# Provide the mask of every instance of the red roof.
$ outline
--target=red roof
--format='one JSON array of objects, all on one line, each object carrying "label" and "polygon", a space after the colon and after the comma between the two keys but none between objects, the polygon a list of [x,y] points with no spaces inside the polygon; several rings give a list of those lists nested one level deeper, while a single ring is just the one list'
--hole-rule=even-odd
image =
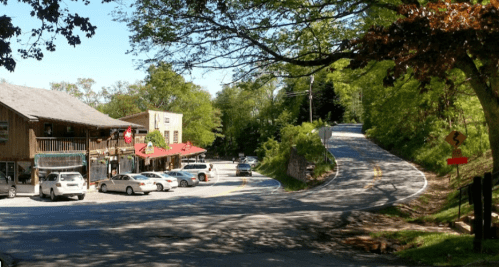
[{"label": "red roof", "polygon": [[162,148],[154,147],[154,153],[150,154],[144,154],[147,144],[143,143],[136,143],[134,147],[135,149],[135,154],[140,157],[145,158],[149,157],[150,158],[156,158],[177,155],[187,156],[195,154],[205,153],[206,151],[205,149],[183,143],[177,144],[170,144],[171,149],[167,150]]}]

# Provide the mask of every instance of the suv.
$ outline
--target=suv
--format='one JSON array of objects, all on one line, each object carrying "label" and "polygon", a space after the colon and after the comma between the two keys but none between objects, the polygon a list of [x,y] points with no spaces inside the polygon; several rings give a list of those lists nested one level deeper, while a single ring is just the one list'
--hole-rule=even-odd
[{"label": "suv", "polygon": [[16,188],[15,184],[11,179],[11,177],[7,177],[3,172],[0,172],[0,196],[5,195],[6,195],[10,198],[14,198],[16,195]]},{"label": "suv", "polygon": [[212,178],[213,177],[212,170],[213,166],[212,164],[204,163],[196,163],[194,164],[189,164],[180,169],[180,171],[183,171],[188,172],[197,176],[200,182],[201,181],[208,181],[208,178]]},{"label": "suv", "polygon": [[236,167],[236,176],[247,175],[252,176],[252,172],[251,167],[249,164],[245,163],[239,163]]},{"label": "suv", "polygon": [[49,174],[46,178],[41,180],[39,191],[39,196],[42,198],[49,194],[52,201],[56,201],[60,196],[64,196],[68,197],[77,196],[79,200],[83,200],[86,194],[87,188],[86,190],[87,184],[79,172],[55,172]]}]

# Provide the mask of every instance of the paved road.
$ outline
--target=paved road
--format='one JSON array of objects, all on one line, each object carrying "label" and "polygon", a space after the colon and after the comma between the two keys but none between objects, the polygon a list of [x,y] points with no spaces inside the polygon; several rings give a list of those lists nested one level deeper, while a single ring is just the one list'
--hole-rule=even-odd
[{"label": "paved road", "polygon": [[177,190],[174,194],[155,192],[148,196],[126,196],[119,194],[106,195],[99,193],[89,194],[85,201],[62,201],[54,203],[34,197],[22,199],[23,204],[15,204],[15,199],[0,199],[0,252],[7,254],[22,266],[259,266],[405,266],[388,255],[365,254],[346,248],[329,244],[317,229],[325,227],[339,227],[359,214],[364,209],[371,209],[397,201],[402,201],[421,192],[426,185],[424,175],[408,164],[380,149],[360,135],[360,125],[340,125],[334,127],[333,135],[328,141],[329,150],[338,158],[339,170],[336,176],[325,185],[311,191],[288,193],[284,192],[277,181],[258,175],[245,178],[233,176],[236,166],[230,162],[217,162],[218,176],[209,183],[199,187]]}]

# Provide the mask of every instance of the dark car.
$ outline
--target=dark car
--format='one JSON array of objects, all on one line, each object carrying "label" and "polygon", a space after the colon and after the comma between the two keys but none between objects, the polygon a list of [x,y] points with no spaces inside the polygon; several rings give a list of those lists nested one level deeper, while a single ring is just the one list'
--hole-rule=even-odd
[{"label": "dark car", "polygon": [[239,163],[236,167],[236,176],[238,176],[247,175],[252,176],[252,172],[251,167],[249,164],[245,163]]}]

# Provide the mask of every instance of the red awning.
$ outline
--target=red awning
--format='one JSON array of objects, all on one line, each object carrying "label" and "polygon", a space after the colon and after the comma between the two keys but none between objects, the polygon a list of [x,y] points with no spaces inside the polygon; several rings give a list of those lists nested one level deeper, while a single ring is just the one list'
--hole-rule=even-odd
[{"label": "red awning", "polygon": [[143,143],[136,143],[134,147],[135,147],[135,154],[140,157],[145,159],[146,158],[158,158],[177,155],[185,156],[189,156],[204,153],[207,151],[202,148],[197,147],[183,143],[177,144],[170,144],[171,149],[167,150],[162,148],[154,147],[154,153],[150,154],[144,154],[147,144]]}]

